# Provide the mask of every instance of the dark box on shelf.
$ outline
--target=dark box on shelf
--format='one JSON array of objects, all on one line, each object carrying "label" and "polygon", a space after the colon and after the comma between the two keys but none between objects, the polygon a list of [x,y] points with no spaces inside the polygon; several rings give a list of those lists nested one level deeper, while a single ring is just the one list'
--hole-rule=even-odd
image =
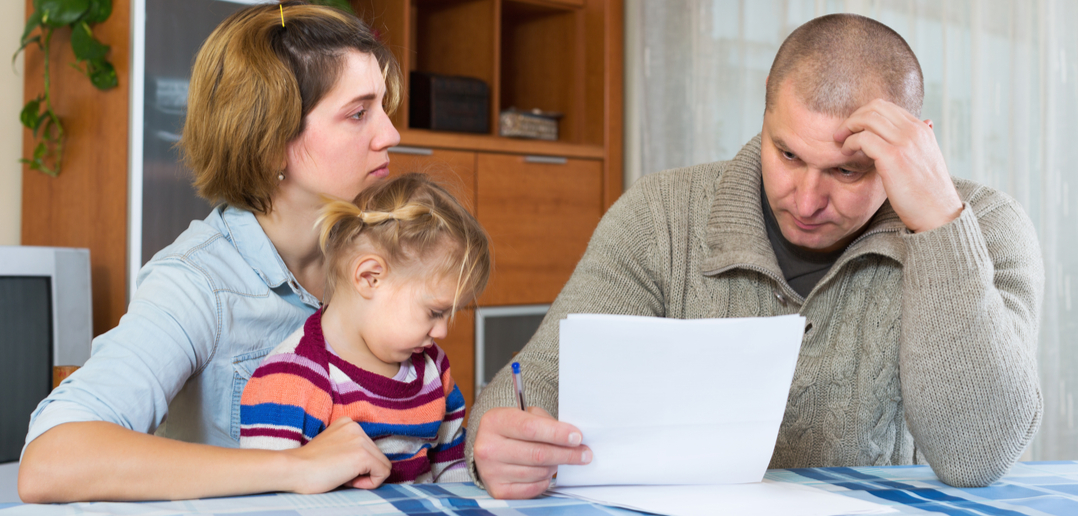
[{"label": "dark box on shelf", "polygon": [[409,127],[446,131],[453,131],[479,133],[489,133],[490,129],[489,103],[490,95],[488,85],[481,80],[467,77],[447,76],[414,71],[410,73],[409,112]]}]

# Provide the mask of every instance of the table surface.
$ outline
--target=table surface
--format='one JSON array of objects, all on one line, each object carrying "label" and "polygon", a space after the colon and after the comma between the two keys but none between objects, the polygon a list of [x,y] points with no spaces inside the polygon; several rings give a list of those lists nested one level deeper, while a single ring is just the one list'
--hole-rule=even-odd
[{"label": "table surface", "polygon": [[[364,515],[441,514],[496,515],[625,515],[638,513],[561,498],[551,497],[520,501],[495,500],[470,483],[458,484],[387,485],[372,491],[346,489],[318,495],[270,494],[239,497],[167,502],[113,503],[86,503],[59,505],[0,504],[0,516],[12,514],[45,515],[80,514],[169,515],[178,514],[224,514],[294,516],[359,514]],[[1018,463],[1003,479],[989,487],[972,489],[956,489],[942,484],[927,466],[789,469],[768,471],[766,477],[771,480],[801,484],[894,507],[902,514],[943,514],[957,516],[1078,515],[1078,461]],[[716,514],[721,514],[722,500],[715,500]]]}]

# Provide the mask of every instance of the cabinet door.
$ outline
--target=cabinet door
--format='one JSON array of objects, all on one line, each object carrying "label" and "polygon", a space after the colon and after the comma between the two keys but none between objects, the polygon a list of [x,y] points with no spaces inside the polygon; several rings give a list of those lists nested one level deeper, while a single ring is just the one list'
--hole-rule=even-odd
[{"label": "cabinet door", "polygon": [[390,149],[390,170],[392,175],[416,172],[428,174],[443,186],[474,214],[475,210],[475,188],[476,152],[409,148]]},{"label": "cabinet door", "polygon": [[549,303],[553,301],[568,279],[585,250],[590,237],[602,214],[602,168],[600,160],[533,158],[516,155],[479,153],[477,164],[477,202],[478,218],[493,239],[495,272],[479,305],[503,305]]}]

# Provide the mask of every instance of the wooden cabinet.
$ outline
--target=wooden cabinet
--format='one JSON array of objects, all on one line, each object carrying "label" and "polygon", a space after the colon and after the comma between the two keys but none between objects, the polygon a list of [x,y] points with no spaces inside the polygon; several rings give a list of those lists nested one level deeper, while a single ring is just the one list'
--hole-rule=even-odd
[{"label": "wooden cabinet", "polygon": [[[551,303],[572,273],[603,213],[622,193],[622,0],[351,0],[354,8],[392,49],[400,63],[407,93],[410,71],[476,78],[489,85],[490,132],[481,134],[434,131],[409,127],[408,101],[392,116],[401,136],[401,146],[391,153],[391,172],[428,172],[452,186],[491,235],[496,266],[486,291],[477,303],[481,307]],[[473,402],[475,346],[474,312],[470,310],[459,314],[442,346],[448,352],[456,380],[469,405]],[[511,107],[561,113],[557,142],[498,137],[498,113]]]},{"label": "wooden cabinet", "polygon": [[601,161],[595,160],[573,159],[497,154],[480,154],[477,169],[477,201],[479,208],[479,219],[490,235],[494,245],[495,269],[489,287],[480,300],[480,306],[551,303],[565,284],[583,253],[603,211],[602,200]]}]

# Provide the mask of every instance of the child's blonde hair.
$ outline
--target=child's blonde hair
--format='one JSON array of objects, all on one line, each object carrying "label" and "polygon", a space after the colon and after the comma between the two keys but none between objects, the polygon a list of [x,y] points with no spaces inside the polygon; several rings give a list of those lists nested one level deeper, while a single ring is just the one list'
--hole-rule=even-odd
[{"label": "child's blonde hair", "polygon": [[458,278],[452,310],[477,298],[485,288],[492,268],[492,260],[488,236],[478,222],[450,193],[423,174],[412,173],[393,178],[365,189],[352,202],[330,201],[323,208],[316,225],[320,232],[319,244],[326,258],[327,276],[323,302],[328,303],[338,285],[350,278],[349,263],[360,246],[369,246],[384,257],[391,268],[425,261],[441,252],[441,260],[432,264],[431,274],[438,278]]}]

